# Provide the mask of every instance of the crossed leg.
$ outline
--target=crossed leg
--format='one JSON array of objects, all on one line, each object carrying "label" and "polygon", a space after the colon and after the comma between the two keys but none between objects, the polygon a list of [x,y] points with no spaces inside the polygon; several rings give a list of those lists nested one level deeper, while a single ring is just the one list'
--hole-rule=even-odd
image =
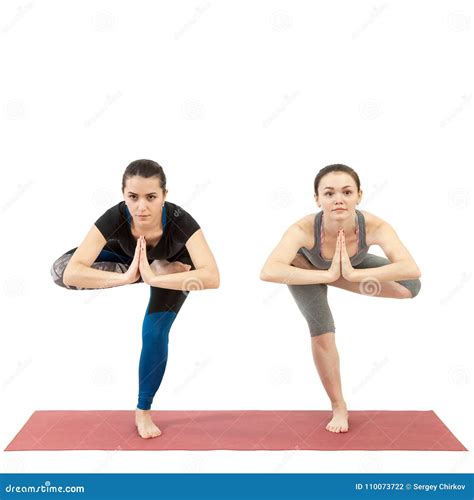
[{"label": "crossed leg", "polygon": [[365,290],[361,283],[357,282],[350,282],[341,276],[340,278],[333,282],[328,284],[328,285],[364,295],[387,298],[395,298],[397,299],[412,298],[412,294],[410,290],[396,281],[390,281],[378,282],[374,286],[376,293],[370,293]]}]

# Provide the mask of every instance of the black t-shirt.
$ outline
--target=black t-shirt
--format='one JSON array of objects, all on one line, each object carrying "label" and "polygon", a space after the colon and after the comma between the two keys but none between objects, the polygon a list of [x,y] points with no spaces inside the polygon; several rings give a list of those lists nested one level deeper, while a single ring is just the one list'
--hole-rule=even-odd
[{"label": "black t-shirt", "polygon": [[[147,247],[147,260],[165,259],[171,262],[176,260],[193,265],[185,245],[187,241],[200,227],[194,218],[181,207],[173,203],[166,201],[162,217],[163,235],[154,247]],[[106,240],[117,240],[125,254],[133,258],[137,243],[131,232],[131,225],[132,217],[124,200],[107,210],[95,223],[95,224]]]}]

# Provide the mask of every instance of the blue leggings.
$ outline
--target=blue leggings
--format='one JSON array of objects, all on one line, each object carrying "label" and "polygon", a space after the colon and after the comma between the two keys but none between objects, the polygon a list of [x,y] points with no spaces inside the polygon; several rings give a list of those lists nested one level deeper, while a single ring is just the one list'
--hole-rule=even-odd
[{"label": "blue leggings", "polygon": [[[169,332],[174,321],[189,292],[155,287],[150,287],[150,296],[142,326],[142,346],[139,364],[139,391],[137,408],[144,410],[150,410],[155,395],[162,381],[167,363]],[[109,240],[91,267],[102,270],[114,272],[126,272],[133,259],[125,254],[116,240]],[[77,248],[74,248],[65,253],[55,261],[51,269],[52,278],[57,285],[74,290],[81,290],[81,288],[65,285],[63,281],[63,274],[67,264]],[[191,269],[195,269],[191,260],[185,256],[177,260],[190,265]],[[137,283],[143,282],[141,278]]]}]

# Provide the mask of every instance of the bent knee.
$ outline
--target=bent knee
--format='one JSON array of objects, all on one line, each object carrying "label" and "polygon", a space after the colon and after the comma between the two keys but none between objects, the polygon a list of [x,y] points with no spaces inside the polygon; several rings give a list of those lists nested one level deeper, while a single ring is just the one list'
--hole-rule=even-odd
[{"label": "bent knee", "polygon": [[417,296],[418,295],[421,288],[421,282],[419,279],[411,280],[410,281],[410,285],[406,287],[404,286],[405,290],[404,295],[405,296],[401,298],[413,298]]},{"label": "bent knee", "polygon": [[412,298],[413,296],[411,290],[405,287],[399,288],[397,298],[401,299],[405,299]]}]

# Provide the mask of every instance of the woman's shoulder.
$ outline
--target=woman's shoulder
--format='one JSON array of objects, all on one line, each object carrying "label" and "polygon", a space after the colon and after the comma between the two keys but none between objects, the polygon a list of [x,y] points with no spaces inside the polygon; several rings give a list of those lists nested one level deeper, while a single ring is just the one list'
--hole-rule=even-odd
[{"label": "woman's shoulder", "polygon": [[318,213],[312,213],[306,215],[294,222],[294,225],[298,226],[306,232],[312,233],[311,232],[313,231],[314,227],[315,218],[317,214]]},{"label": "woman's shoulder", "polygon": [[379,228],[387,227],[383,225],[388,223],[385,220],[379,217],[374,214],[364,210],[359,210],[364,215],[366,230],[365,228],[366,238],[366,244],[369,246],[373,245],[377,245],[379,240],[380,235]]},{"label": "woman's shoulder", "polygon": [[176,218],[178,218],[184,215],[190,215],[188,211],[186,210],[181,206],[175,203],[166,200],[165,202],[165,206],[167,210],[167,213]]},{"label": "woman's shoulder", "polygon": [[172,231],[177,234],[180,238],[184,237],[188,238],[196,231],[200,229],[200,225],[190,213],[180,205],[169,201],[165,201],[165,226],[168,231]]},{"label": "woman's shoulder", "polygon": [[314,229],[315,219],[318,213],[312,213],[304,216],[293,223],[293,227],[297,227],[304,232],[305,239],[305,243],[303,246],[307,248],[312,248],[314,245]]},{"label": "woman's shoulder", "polygon": [[359,210],[363,215],[365,220],[366,230],[367,233],[373,231],[386,221],[384,221],[384,220],[372,213],[364,210]]}]

